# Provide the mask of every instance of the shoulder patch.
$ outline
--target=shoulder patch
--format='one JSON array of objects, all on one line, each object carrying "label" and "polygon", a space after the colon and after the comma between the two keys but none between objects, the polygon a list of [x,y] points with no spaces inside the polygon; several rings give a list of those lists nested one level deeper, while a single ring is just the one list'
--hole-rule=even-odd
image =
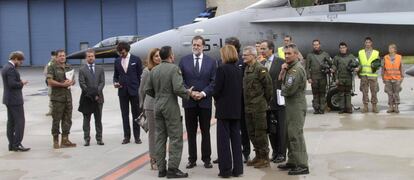
[{"label": "shoulder patch", "polygon": [[293,84],[294,78],[293,76],[289,76],[287,80],[287,85],[289,86]]},{"label": "shoulder patch", "polygon": [[178,67],[178,74],[181,75],[182,75],[182,73],[180,69]]}]

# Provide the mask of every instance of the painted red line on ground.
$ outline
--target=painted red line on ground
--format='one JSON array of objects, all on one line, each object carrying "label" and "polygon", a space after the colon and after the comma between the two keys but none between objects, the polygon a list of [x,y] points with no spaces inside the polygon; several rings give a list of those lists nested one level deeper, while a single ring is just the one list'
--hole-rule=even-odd
[{"label": "painted red line on ground", "polygon": [[[150,161],[149,153],[148,151],[136,157],[117,167],[109,171],[103,175],[95,179],[108,180],[117,180],[122,179],[130,175],[131,173],[136,171],[140,169],[150,162],[148,161]],[[188,137],[187,132],[183,132],[183,140],[186,141]],[[211,126],[215,125],[217,121],[214,117],[211,120]],[[201,133],[199,128],[197,133]]]}]

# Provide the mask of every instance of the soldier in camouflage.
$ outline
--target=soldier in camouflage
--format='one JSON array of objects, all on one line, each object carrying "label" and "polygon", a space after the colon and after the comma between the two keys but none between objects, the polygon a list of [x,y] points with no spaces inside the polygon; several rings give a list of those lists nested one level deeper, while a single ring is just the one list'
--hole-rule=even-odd
[{"label": "soldier in camouflage", "polygon": [[[52,102],[52,116],[53,120],[52,125],[53,145],[54,149],[72,147],[76,147],[76,144],[72,143],[69,139],[70,130],[72,125],[72,97],[70,87],[75,84],[74,76],[70,81],[66,76],[66,72],[71,71],[73,68],[68,64],[66,64],[66,54],[64,50],[56,51],[57,56],[56,61],[49,66],[47,72],[47,81],[52,90],[50,98]],[[62,138],[59,146],[60,123],[62,126]]]},{"label": "soldier in camouflage", "polygon": [[254,151],[257,153],[253,160],[247,162],[247,166],[253,166],[256,168],[260,168],[269,167],[269,159],[268,152],[269,154],[267,131],[266,109],[269,109],[268,105],[272,98],[272,80],[267,69],[256,60],[257,54],[255,47],[250,46],[243,49],[243,55],[244,63],[248,64],[245,69],[243,81],[243,85],[245,108],[246,126],[247,124],[248,133],[254,147]]}]

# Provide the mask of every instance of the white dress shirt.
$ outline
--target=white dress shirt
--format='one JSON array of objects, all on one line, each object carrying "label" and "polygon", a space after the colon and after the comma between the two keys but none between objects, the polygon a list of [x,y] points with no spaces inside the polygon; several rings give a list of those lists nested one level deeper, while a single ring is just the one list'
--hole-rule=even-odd
[{"label": "white dress shirt", "polygon": [[121,64],[126,74],[128,67],[131,54],[129,52],[126,57],[127,58],[121,58]]}]

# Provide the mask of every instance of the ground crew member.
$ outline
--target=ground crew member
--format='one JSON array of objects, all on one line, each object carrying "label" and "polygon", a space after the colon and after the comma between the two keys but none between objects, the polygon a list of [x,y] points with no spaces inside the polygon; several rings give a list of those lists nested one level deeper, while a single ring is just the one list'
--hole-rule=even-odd
[{"label": "ground crew member", "polygon": [[312,104],[314,110],[314,114],[324,114],[326,102],[327,77],[327,75],[332,64],[331,58],[327,52],[321,50],[321,45],[319,40],[314,40],[312,43],[313,47],[313,51],[307,55],[306,62],[306,70],[308,82],[311,84],[313,97]]},{"label": "ground crew member", "polygon": [[[174,55],[170,46],[163,46],[159,52],[162,62],[151,70],[145,88],[145,92],[150,96],[155,98],[156,143],[155,144],[155,154],[159,172],[158,177],[179,178],[188,177],[188,174],[183,172],[178,169],[181,160],[183,145],[183,137],[182,139],[183,127],[177,96],[188,99],[191,93],[192,87],[188,90],[184,88],[182,74],[179,67],[174,64]],[[166,155],[166,146],[167,138],[169,138],[169,151],[168,172],[166,167],[167,163],[165,159]]]},{"label": "ground crew member", "polygon": [[360,86],[360,90],[363,94],[363,102],[364,106],[362,110],[363,113],[367,113],[369,109],[368,108],[369,99],[368,94],[370,90],[371,92],[372,112],[377,113],[379,112],[377,108],[377,104],[378,100],[377,97],[377,93],[379,90],[377,78],[378,78],[378,74],[372,70],[371,65],[371,64],[374,60],[379,59],[379,51],[375,50],[372,46],[373,42],[371,38],[366,36],[365,41],[365,48],[360,50],[358,54],[360,65],[359,70],[360,68],[359,74],[360,80],[361,78]]},{"label": "ground crew member", "polygon": [[292,37],[288,35],[286,35],[283,40],[283,46],[279,47],[278,46],[277,53],[278,57],[282,59],[285,59],[284,49],[285,47],[286,46],[292,43]]},{"label": "ground crew member", "polygon": [[[51,51],[51,58],[44,68],[44,72],[43,72],[45,76],[47,79],[47,70],[49,66],[53,64],[56,58],[56,51]],[[51,116],[52,114],[52,102],[50,100],[51,91],[51,87],[48,85],[47,80],[46,78],[46,85],[48,86],[49,105],[49,110],[47,114],[46,112],[46,116]]]},{"label": "ground crew member", "polygon": [[[72,97],[70,87],[75,84],[74,76],[71,80],[66,77],[66,72],[71,71],[73,68],[68,64],[66,64],[66,54],[64,50],[57,50],[56,52],[57,56],[55,61],[52,65],[48,67],[47,80],[48,84],[52,89],[51,97],[50,98],[52,102],[52,115],[53,121],[52,125],[53,145],[54,149],[72,147],[76,147],[76,144],[71,142],[69,139],[70,130],[72,125]],[[59,144],[59,137],[58,137],[60,133],[59,128],[61,123],[62,137],[60,147]]]},{"label": "ground crew member", "polygon": [[306,150],[306,146],[304,138],[303,131],[306,113],[306,100],[305,96],[306,84],[306,76],[305,71],[298,58],[299,51],[295,44],[289,44],[285,50],[286,62],[282,67],[285,74],[284,80],[282,86],[282,94],[285,98],[286,108],[287,135],[288,139],[288,160],[286,164],[279,165],[278,168],[284,170],[290,170],[288,174],[293,175],[309,174],[308,161],[308,156]]},{"label": "ground crew member", "polygon": [[384,58],[383,68],[382,75],[383,81],[385,85],[384,89],[385,91],[388,95],[388,103],[389,107],[387,111],[387,113],[393,113],[391,112],[400,113],[398,105],[400,104],[400,100],[399,93],[402,90],[401,85],[402,82],[404,77],[403,75],[402,60],[402,56],[398,54],[397,53],[397,46],[394,44],[390,44],[389,47],[389,54],[387,54]]},{"label": "ground crew member", "polygon": [[355,57],[352,54],[348,53],[348,48],[346,43],[342,42],[339,45],[339,49],[340,53],[333,58],[333,64],[332,68],[335,74],[335,80],[337,88],[339,91],[338,96],[339,94],[340,100],[339,105],[341,110],[340,110],[339,114],[346,113],[352,113],[351,96],[353,76],[353,72],[358,72],[358,64]]},{"label": "ground crew member", "polygon": [[269,159],[268,152],[269,154],[267,131],[266,111],[269,103],[272,98],[272,80],[268,72],[267,68],[262,65],[256,60],[257,54],[255,47],[249,46],[243,49],[243,59],[247,66],[244,73],[243,85],[245,108],[246,123],[248,130],[249,138],[251,139],[256,155],[253,160],[247,162],[247,166],[253,166],[256,168],[260,168],[269,167]]}]

